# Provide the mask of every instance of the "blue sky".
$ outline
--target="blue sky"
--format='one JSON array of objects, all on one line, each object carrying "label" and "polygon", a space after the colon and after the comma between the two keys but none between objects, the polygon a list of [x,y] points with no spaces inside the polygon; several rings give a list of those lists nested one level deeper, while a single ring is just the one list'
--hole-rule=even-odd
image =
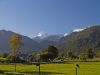
[{"label": "blue sky", "polygon": [[9,30],[20,33],[21,34],[31,37],[35,36],[36,34],[40,32],[44,32],[50,34],[63,34],[77,28],[82,28],[93,25],[99,25],[100,23],[100,0],[0,0],[0,29],[4,29]]}]

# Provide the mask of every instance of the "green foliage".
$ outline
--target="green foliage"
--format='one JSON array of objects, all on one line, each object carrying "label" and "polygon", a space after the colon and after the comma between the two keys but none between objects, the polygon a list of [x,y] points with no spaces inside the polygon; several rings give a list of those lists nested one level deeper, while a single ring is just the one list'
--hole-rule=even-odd
[{"label": "green foliage", "polygon": [[[39,51],[38,53],[34,53],[28,57],[30,58],[28,59],[30,63],[32,62],[36,62],[40,61],[41,57],[40,59],[41,55],[39,55],[43,52],[40,53]],[[43,60],[43,59],[42,58],[42,60]]]},{"label": "green foliage", "polygon": [[7,63],[8,62],[7,58],[0,58],[0,63]]},{"label": "green foliage", "polygon": [[12,54],[16,56],[23,43],[22,42],[22,37],[18,34],[13,34],[9,40],[10,41],[8,41],[10,46],[12,50]]},{"label": "green foliage", "polygon": [[[17,34],[13,34],[10,39],[9,42],[10,47],[12,48],[12,52],[11,61],[13,62],[14,60],[15,64],[15,67],[14,65],[15,69],[15,73],[16,71],[16,62],[19,62],[20,61],[18,57],[17,56],[18,53],[20,48],[21,48],[21,47],[23,43],[22,44],[22,39],[21,35]],[[17,61],[17,59],[18,59],[18,60]]]},{"label": "green foliage", "polygon": [[69,58],[73,58],[72,57],[73,54],[71,50],[67,52],[69,53],[67,54]]},{"label": "green foliage", "polygon": [[49,46],[48,48],[40,53],[40,58],[44,61],[50,61],[57,57],[58,55],[58,49],[57,48],[53,46]]},{"label": "green foliage", "polygon": [[86,61],[87,57],[87,55],[81,55],[83,54],[79,55],[79,59],[82,60]]},{"label": "green foliage", "polygon": [[[9,63],[24,63],[25,61],[21,59],[21,58],[17,56],[13,56],[9,55],[7,58]],[[16,61],[15,62],[15,60],[16,60]]]},{"label": "green foliage", "polygon": [[92,49],[88,49],[88,57],[89,59],[93,59],[94,57],[94,53]]},{"label": "green foliage", "polygon": [[3,58],[7,58],[8,57],[8,53],[3,53],[2,56]]}]

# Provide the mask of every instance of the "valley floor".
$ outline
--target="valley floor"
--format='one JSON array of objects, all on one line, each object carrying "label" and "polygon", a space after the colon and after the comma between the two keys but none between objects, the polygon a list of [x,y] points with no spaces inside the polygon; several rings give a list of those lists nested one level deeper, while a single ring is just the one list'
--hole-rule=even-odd
[{"label": "valley floor", "polygon": [[[41,74],[40,75],[71,75],[76,75],[76,64],[79,64],[80,67],[77,69],[78,73],[77,71],[77,75],[100,75],[100,62],[69,62],[65,64],[41,64],[40,69],[41,67]],[[1,75],[38,75],[38,66],[34,65],[29,65],[17,64],[17,72],[14,72],[14,65],[5,65],[1,64],[0,67],[0,71],[4,71],[4,74],[0,74]]]}]

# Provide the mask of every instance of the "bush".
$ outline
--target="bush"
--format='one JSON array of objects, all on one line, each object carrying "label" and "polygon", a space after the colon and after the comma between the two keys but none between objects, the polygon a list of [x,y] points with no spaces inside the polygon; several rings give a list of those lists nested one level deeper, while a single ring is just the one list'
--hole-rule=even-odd
[{"label": "bush", "polygon": [[25,61],[20,58],[21,57],[15,56],[17,57],[13,56],[8,56],[8,58],[7,58],[9,63],[24,63]]},{"label": "bush", "polygon": [[0,58],[0,62],[3,63],[7,63],[8,59],[7,61],[7,58]]}]

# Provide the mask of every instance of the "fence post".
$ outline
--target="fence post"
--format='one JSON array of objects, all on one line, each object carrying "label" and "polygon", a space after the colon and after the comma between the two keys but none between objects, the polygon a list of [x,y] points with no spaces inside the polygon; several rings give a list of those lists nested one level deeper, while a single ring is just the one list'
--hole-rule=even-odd
[{"label": "fence post", "polygon": [[79,64],[76,64],[76,68],[75,66],[76,71],[76,75],[78,74],[78,70],[76,70],[80,67]]},{"label": "fence post", "polygon": [[40,75],[40,63],[39,65],[39,75]]},{"label": "fence post", "polygon": [[76,68],[76,75],[77,75],[77,66]]}]

